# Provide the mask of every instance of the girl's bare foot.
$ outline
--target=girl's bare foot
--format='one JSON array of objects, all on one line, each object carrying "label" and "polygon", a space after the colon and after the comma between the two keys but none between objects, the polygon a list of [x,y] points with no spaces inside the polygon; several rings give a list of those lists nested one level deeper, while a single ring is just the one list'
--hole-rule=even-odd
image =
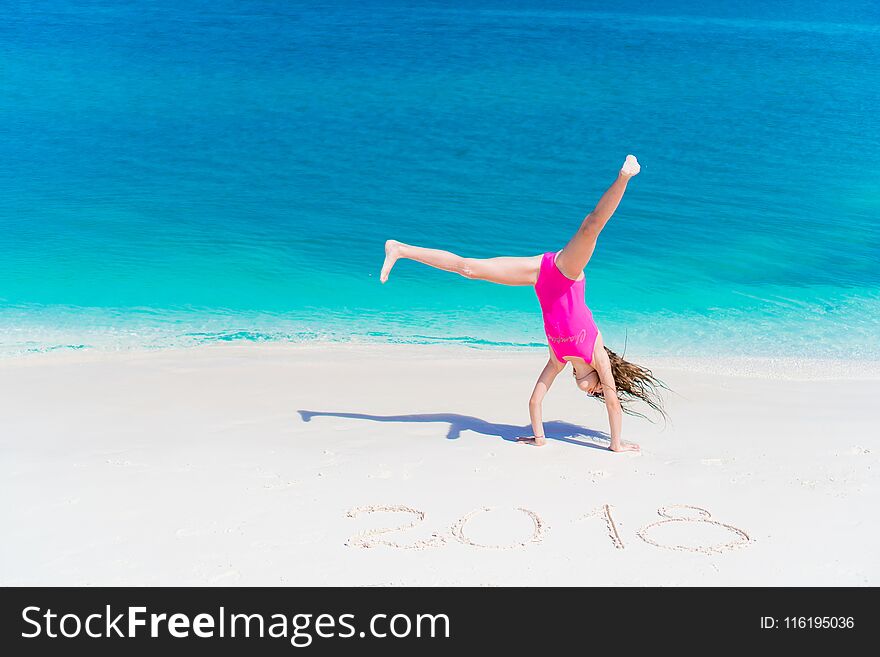
[{"label": "girl's bare foot", "polygon": [[617,445],[612,445],[608,448],[612,451],[617,452],[636,451],[640,451],[640,445],[633,443],[621,443]]},{"label": "girl's bare foot", "polygon": [[536,437],[533,436],[529,437],[520,437],[516,439],[516,442],[529,445],[536,446],[542,446],[546,444],[546,438],[542,436],[543,437]]},{"label": "girl's bare foot", "polygon": [[381,284],[387,281],[392,268],[400,256],[400,249],[401,243],[394,240],[387,240],[385,244],[385,259],[381,270],[380,277]]},{"label": "girl's bare foot", "polygon": [[640,165],[635,156],[630,154],[626,158],[620,172],[623,175],[630,178],[636,175],[640,172]]}]

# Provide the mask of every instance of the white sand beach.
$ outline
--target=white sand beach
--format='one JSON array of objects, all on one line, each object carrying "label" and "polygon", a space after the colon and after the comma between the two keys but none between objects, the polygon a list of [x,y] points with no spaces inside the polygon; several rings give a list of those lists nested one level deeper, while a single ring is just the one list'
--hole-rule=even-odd
[{"label": "white sand beach", "polygon": [[507,353],[454,347],[373,345],[226,345],[177,350],[55,353],[0,360],[0,526],[3,532],[0,585],[880,585],[880,535],[876,511],[880,501],[880,433],[877,426],[880,373],[877,363],[699,362],[641,359],[676,392],[668,396],[669,425],[626,417],[623,438],[642,444],[641,454],[614,454],[605,449],[605,408],[576,389],[565,371],[544,401],[548,446],[538,448],[511,441],[528,432],[527,398],[546,357],[541,351]]}]

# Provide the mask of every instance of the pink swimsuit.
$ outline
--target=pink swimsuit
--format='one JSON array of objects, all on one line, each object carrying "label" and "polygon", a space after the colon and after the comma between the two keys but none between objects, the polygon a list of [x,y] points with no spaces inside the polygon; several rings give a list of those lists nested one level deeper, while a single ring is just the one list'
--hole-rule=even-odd
[{"label": "pink swimsuit", "polygon": [[585,279],[575,281],[565,276],[556,265],[556,253],[548,252],[543,255],[535,290],[542,309],[544,324],[549,346],[560,362],[564,363],[565,356],[582,358],[586,363],[591,363],[598,330],[591,313],[585,302]]}]

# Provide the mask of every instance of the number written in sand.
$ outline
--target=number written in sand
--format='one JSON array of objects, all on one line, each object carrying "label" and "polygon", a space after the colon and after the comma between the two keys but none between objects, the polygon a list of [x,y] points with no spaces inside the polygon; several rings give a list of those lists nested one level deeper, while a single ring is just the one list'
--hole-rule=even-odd
[{"label": "number written in sand", "polygon": [[611,513],[611,505],[605,504],[584,515],[580,518],[581,520],[601,515],[605,522],[609,537],[616,549],[624,549],[624,544],[620,537]]},{"label": "number written in sand", "polygon": [[[637,536],[649,545],[662,549],[710,554],[717,554],[748,545],[753,541],[746,532],[732,525],[716,521],[706,509],[689,505],[672,505],[657,509],[663,519],[647,524],[637,531]],[[405,544],[390,540],[377,538],[381,535],[413,529],[426,518],[424,512],[402,505],[386,506],[366,506],[353,509],[347,513],[348,517],[355,518],[362,514],[379,513],[404,513],[411,516],[411,522],[396,527],[369,529],[347,540],[346,545],[354,547],[367,548],[383,546],[405,549],[422,549],[444,545],[448,541],[445,535],[435,533],[429,538]],[[534,512],[521,507],[515,508],[532,519],[534,528],[530,536],[518,542],[498,545],[478,543],[470,538],[465,531],[465,525],[476,515],[493,511],[495,507],[483,507],[466,514],[451,527],[451,534],[461,542],[471,546],[486,549],[516,549],[539,543],[543,540],[547,529],[546,523]],[[662,534],[671,528],[687,526],[694,532],[709,528],[726,532],[730,538],[725,542],[685,544],[662,539]],[[608,535],[615,549],[624,549],[624,544],[612,515],[612,505],[605,504],[582,516],[580,520],[599,516],[604,520]]]},{"label": "number written in sand", "polygon": [[[746,532],[734,526],[711,519],[711,513],[704,508],[688,505],[670,505],[672,506],[658,508],[658,514],[665,519],[647,524],[639,530],[637,536],[650,545],[670,550],[695,552],[707,554],[717,554],[749,544],[752,540]],[[666,525],[670,527],[675,526],[680,526],[687,523],[724,529],[732,537],[728,542],[705,545],[690,545],[670,543],[661,543],[652,536],[657,528]]]},{"label": "number written in sand", "polygon": [[348,517],[355,518],[362,514],[381,513],[404,513],[413,516],[410,523],[391,528],[379,528],[367,530],[347,540],[346,545],[354,547],[369,548],[381,545],[404,549],[422,549],[442,545],[446,539],[442,536],[434,534],[429,538],[406,544],[402,544],[392,540],[378,539],[380,535],[408,530],[413,528],[424,520],[425,516],[424,512],[402,505],[393,505],[391,506],[372,506],[356,507],[347,513]]},{"label": "number written in sand", "polygon": [[531,511],[521,507],[517,507],[517,510],[527,515],[532,520],[534,527],[532,535],[522,541],[506,545],[489,545],[477,543],[472,540],[465,534],[464,529],[465,524],[473,517],[478,514],[493,511],[495,507],[486,507],[472,511],[456,522],[452,529],[453,535],[461,542],[474,547],[493,549],[513,549],[525,547],[530,543],[537,543],[541,541],[546,530],[546,526],[538,515]]},{"label": "number written in sand", "polygon": [[[413,517],[410,523],[391,528],[379,528],[367,530],[347,540],[345,544],[351,547],[370,548],[382,545],[383,546],[405,549],[422,549],[442,546],[446,541],[446,537],[435,533],[429,538],[405,544],[390,540],[376,538],[380,535],[412,529],[425,519],[425,512],[402,505],[368,506],[354,508],[347,513],[347,517],[355,518],[362,514],[373,513],[406,513]],[[461,542],[474,547],[490,549],[513,549],[525,547],[531,543],[537,543],[542,541],[546,526],[538,515],[527,509],[517,506],[517,510],[525,514],[532,520],[534,527],[532,534],[522,541],[506,545],[487,545],[475,542],[464,533],[464,526],[472,517],[480,513],[493,511],[494,507],[485,507],[469,513],[455,523],[450,532]]]}]

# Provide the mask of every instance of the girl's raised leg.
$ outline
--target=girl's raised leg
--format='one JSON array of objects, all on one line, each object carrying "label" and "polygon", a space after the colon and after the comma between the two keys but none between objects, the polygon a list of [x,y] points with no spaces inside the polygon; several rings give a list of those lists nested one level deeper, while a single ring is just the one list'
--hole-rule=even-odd
[{"label": "girl's raised leg", "polygon": [[563,249],[556,259],[557,266],[564,275],[574,280],[578,278],[593,254],[598,236],[617,208],[623,196],[630,178],[637,174],[640,170],[640,166],[634,156],[628,155],[617,178],[611,186],[603,195],[592,212],[587,215],[577,232]]},{"label": "girl's raised leg", "polygon": [[388,239],[385,245],[385,259],[380,276],[381,283],[386,282],[393,266],[400,259],[410,259],[435,268],[456,273],[466,278],[483,280],[505,285],[516,286],[535,285],[539,271],[541,256],[525,257],[498,257],[485,259],[465,258],[451,252],[414,246]]}]

